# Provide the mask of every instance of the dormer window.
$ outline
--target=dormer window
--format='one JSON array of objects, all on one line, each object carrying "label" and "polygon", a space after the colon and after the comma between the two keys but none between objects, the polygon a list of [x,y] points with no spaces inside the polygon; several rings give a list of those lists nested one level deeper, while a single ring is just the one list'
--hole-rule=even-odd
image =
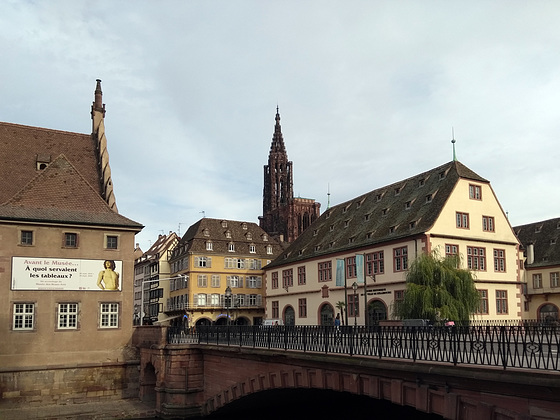
[{"label": "dormer window", "polygon": [[381,201],[381,200],[383,196],[383,194],[382,193],[378,193],[376,196],[376,200],[377,202]]},{"label": "dormer window", "polygon": [[364,216],[364,220],[367,221],[370,219],[370,215],[369,213],[365,215]]},{"label": "dormer window", "polygon": [[243,230],[247,230],[248,228],[247,223],[243,222],[245,223],[242,223],[242,228]]},{"label": "dormer window", "polygon": [[225,232],[225,237],[229,239],[232,237],[231,232],[232,231],[228,230]]},{"label": "dormer window", "polygon": [[207,241],[206,244],[206,250],[208,251],[212,251],[213,249],[213,243],[211,241]]},{"label": "dormer window", "polygon": [[418,183],[418,187],[423,187],[425,184],[425,179],[420,179]]},{"label": "dormer window", "polygon": [[45,169],[51,162],[51,157],[50,155],[42,154],[38,154],[36,157],[36,169],[41,171]]},{"label": "dormer window", "polygon": [[246,239],[250,241],[252,240],[252,236],[251,232],[248,232],[246,235]]},{"label": "dormer window", "polygon": [[256,246],[254,244],[250,244],[249,247],[249,252],[254,254],[255,252],[256,254]]},{"label": "dormer window", "polygon": [[351,244],[355,242],[355,237],[351,237],[348,239],[348,243]]},{"label": "dormer window", "polygon": [[440,172],[438,176],[439,176],[439,180],[441,180],[445,179],[446,175],[446,171],[441,171],[443,172]]},{"label": "dormer window", "polygon": [[318,230],[316,229],[314,229],[313,234],[313,236],[317,236],[318,232]]},{"label": "dormer window", "polygon": [[432,194],[428,194],[427,196],[426,194],[425,201],[427,203],[428,203],[432,202],[433,196]]},{"label": "dormer window", "polygon": [[396,226],[391,226],[389,229],[389,233],[391,234],[395,232],[396,228]]},{"label": "dormer window", "polygon": [[411,221],[409,224],[409,229],[414,229],[416,227],[417,221]]},{"label": "dormer window", "polygon": [[540,226],[536,226],[535,229],[535,233],[540,233],[542,229],[542,225],[538,225]]},{"label": "dormer window", "polygon": [[410,200],[406,202],[405,205],[405,210],[409,210],[410,209],[412,204],[412,200]]},{"label": "dormer window", "polygon": [[395,191],[395,196],[399,195],[401,191],[401,187],[396,187],[394,191]]},{"label": "dormer window", "polygon": [[384,208],[383,210],[382,208],[381,214],[382,216],[386,216],[388,213],[388,208]]},{"label": "dormer window", "polygon": [[207,237],[211,236],[210,235],[210,233],[208,229],[206,227],[203,231],[203,235]]},{"label": "dormer window", "polygon": [[266,242],[267,240],[268,242],[268,236],[267,234],[263,234],[262,236],[262,240]]},{"label": "dormer window", "polygon": [[330,218],[331,212],[329,211],[330,212],[326,212],[326,218]]},{"label": "dormer window", "polygon": [[350,220],[349,222],[349,220],[345,220],[344,222],[344,226],[346,229],[349,225]]},{"label": "dormer window", "polygon": [[235,252],[235,244],[233,242],[229,242],[231,243],[228,243],[228,252]]}]

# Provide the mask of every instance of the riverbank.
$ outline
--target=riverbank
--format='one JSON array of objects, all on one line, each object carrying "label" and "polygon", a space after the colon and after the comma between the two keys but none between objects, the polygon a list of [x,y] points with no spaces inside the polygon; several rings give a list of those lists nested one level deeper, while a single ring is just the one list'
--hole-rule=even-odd
[{"label": "riverbank", "polygon": [[57,405],[9,408],[4,408],[0,405],[0,418],[4,420],[24,420],[31,419],[68,420],[72,419],[89,420],[133,419],[138,419],[155,418],[155,412],[154,403],[148,404],[136,399],[126,399],[122,400],[82,403],[80,404],[61,404]]}]

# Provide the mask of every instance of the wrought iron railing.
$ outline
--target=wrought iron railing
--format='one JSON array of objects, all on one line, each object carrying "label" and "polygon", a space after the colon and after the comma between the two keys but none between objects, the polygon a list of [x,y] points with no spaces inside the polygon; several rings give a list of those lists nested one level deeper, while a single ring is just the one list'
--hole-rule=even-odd
[{"label": "wrought iron railing", "polygon": [[376,326],[372,327],[356,326],[337,327],[325,326],[204,326],[189,330],[185,330],[180,327],[168,327],[168,343],[175,344],[186,343],[207,344],[268,349],[280,349],[307,352],[318,352],[328,354],[339,354],[408,360],[502,367],[559,371],[560,326],[538,323],[510,324],[484,323],[470,323],[469,325],[412,327],[404,326]]}]

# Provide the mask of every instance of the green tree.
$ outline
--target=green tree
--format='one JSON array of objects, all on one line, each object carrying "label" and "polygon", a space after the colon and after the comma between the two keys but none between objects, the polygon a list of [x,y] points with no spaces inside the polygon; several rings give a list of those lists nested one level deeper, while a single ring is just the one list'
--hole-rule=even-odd
[{"label": "green tree", "polygon": [[345,302],[341,301],[338,301],[336,304],[336,308],[340,310],[341,312],[341,321],[343,324],[344,316],[344,311],[346,306]]},{"label": "green tree", "polygon": [[406,276],[406,289],[403,300],[393,306],[393,316],[400,319],[427,319],[433,321],[444,319],[463,321],[468,321],[479,306],[479,294],[475,286],[472,272],[466,269],[459,268],[459,258],[454,256],[441,259],[436,251],[430,254],[422,254],[412,262]]}]

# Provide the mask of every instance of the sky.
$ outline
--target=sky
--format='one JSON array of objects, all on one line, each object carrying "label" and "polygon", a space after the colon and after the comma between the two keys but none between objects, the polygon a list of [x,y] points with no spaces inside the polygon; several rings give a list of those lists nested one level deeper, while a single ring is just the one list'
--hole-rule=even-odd
[{"label": "sky", "polygon": [[452,138],[456,139],[456,158],[482,177],[488,179],[512,226],[560,217],[560,94],[560,1],[454,1],[298,0],[270,1],[244,0],[170,1],[3,0],[0,4],[0,121],[80,133],[91,133],[90,111],[97,79],[101,79],[106,112],[105,125],[114,187],[119,213],[146,226],[135,240],[145,252],[159,235],[175,231],[181,235],[202,217],[255,222],[262,213],[263,167],[267,163],[278,105],[288,158],[293,162],[294,196],[315,199],[325,211],[329,196],[331,206],[452,161]]}]

